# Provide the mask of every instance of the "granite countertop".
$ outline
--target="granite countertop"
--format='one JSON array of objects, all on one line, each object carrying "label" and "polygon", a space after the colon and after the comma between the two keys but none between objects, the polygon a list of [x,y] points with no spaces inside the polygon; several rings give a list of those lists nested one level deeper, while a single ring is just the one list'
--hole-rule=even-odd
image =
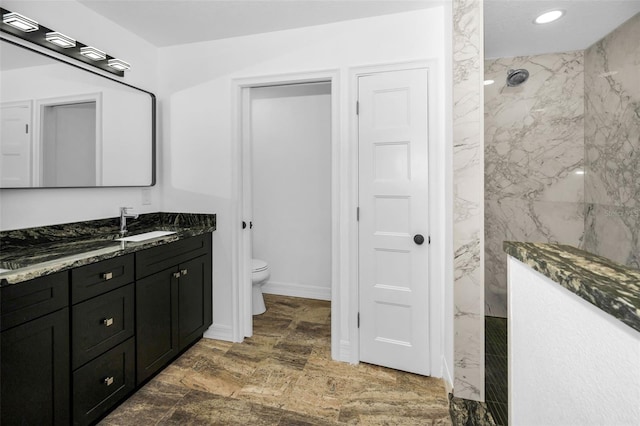
[{"label": "granite countertop", "polygon": [[504,251],[582,298],[636,330],[640,332],[640,270],[630,268],[607,259],[567,245],[535,243],[511,242],[507,241],[503,245]]},{"label": "granite countertop", "polygon": [[16,284],[32,279],[145,249],[216,230],[216,214],[164,213],[141,214],[138,219],[129,219],[127,237],[152,231],[171,231],[176,233],[170,235],[140,242],[131,242],[117,241],[121,236],[119,232],[119,217],[105,219],[0,232],[0,270],[7,270],[0,273],[0,286]]}]

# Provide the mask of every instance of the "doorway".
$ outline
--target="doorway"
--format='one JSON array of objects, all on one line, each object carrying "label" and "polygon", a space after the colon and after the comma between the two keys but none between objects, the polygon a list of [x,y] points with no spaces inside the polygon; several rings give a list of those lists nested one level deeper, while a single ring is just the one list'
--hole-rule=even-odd
[{"label": "doorway", "polygon": [[248,226],[244,231],[250,235],[247,241],[249,255],[263,266],[268,265],[269,279],[258,287],[263,293],[323,300],[331,300],[331,82],[314,82],[249,88],[248,136],[243,147],[248,153],[243,164],[246,177],[243,181],[245,214],[244,219]]},{"label": "doorway", "polygon": [[237,240],[234,263],[238,281],[237,296],[237,329],[234,323],[234,340],[239,341],[253,334],[252,295],[252,259],[262,256],[269,265],[271,276],[264,288],[266,293],[333,301],[339,266],[338,229],[334,226],[337,222],[339,181],[336,177],[338,153],[337,122],[336,73],[325,72],[284,76],[236,80],[238,140],[234,157],[238,159],[236,172],[238,193],[236,234]]}]

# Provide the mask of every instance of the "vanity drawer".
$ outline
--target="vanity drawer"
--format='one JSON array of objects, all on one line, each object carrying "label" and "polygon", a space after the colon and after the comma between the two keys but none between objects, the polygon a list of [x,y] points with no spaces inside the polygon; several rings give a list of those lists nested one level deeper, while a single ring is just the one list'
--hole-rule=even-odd
[{"label": "vanity drawer", "polygon": [[69,283],[69,272],[65,271],[31,280],[26,282],[2,287],[0,293],[1,330],[5,330],[60,309],[68,305]]},{"label": "vanity drawer", "polygon": [[130,283],[134,281],[134,256],[131,254],[106,260],[74,269],[71,272],[71,291],[72,303],[74,304],[117,288]]},{"label": "vanity drawer", "polygon": [[72,367],[75,369],[109,349],[134,335],[134,283],[125,286],[83,302],[72,307]]},{"label": "vanity drawer", "polygon": [[135,343],[132,337],[74,372],[73,377],[73,412],[75,425],[85,425],[91,423],[129,394],[135,388]]},{"label": "vanity drawer", "polygon": [[188,238],[163,245],[136,252],[136,279],[148,276],[154,273],[176,265],[182,262],[198,257],[211,251],[211,232],[206,234]]}]

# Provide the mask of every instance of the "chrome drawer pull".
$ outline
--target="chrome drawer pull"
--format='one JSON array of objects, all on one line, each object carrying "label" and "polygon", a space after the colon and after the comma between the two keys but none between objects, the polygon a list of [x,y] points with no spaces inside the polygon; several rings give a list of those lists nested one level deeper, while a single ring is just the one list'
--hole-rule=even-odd
[{"label": "chrome drawer pull", "polygon": [[114,378],[115,377],[111,376],[104,379],[104,384],[106,384],[106,386],[110,386],[114,382]]},{"label": "chrome drawer pull", "polygon": [[109,280],[113,278],[113,273],[111,272],[106,272],[108,273],[103,273],[101,274],[101,278],[105,280]]},{"label": "chrome drawer pull", "polygon": [[176,278],[180,278],[180,272],[175,272],[174,274],[173,272],[173,277]]},{"label": "chrome drawer pull", "polygon": [[113,323],[114,322],[113,317],[112,318],[108,318],[103,320],[103,324],[107,327],[111,326]]},{"label": "chrome drawer pull", "polygon": [[180,273],[182,276],[187,275],[188,271],[187,269],[182,269],[180,272]]}]

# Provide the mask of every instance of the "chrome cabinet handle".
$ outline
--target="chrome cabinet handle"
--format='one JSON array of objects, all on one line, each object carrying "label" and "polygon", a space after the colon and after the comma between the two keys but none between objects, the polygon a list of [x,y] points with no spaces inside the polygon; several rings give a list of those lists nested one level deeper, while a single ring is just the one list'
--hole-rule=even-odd
[{"label": "chrome cabinet handle", "polygon": [[187,269],[182,269],[180,272],[180,273],[182,276],[187,275],[188,271]]},{"label": "chrome cabinet handle", "polygon": [[104,384],[106,384],[106,386],[110,386],[114,382],[114,378],[113,376],[109,376],[104,379]]},{"label": "chrome cabinet handle", "polygon": [[107,327],[111,326],[112,325],[114,321],[113,317],[111,317],[103,320],[103,324]]},{"label": "chrome cabinet handle", "polygon": [[106,272],[101,274],[101,278],[105,280],[109,280],[113,278],[113,272]]},{"label": "chrome cabinet handle", "polygon": [[172,274],[174,278],[180,278],[181,275],[180,272],[175,272]]}]

